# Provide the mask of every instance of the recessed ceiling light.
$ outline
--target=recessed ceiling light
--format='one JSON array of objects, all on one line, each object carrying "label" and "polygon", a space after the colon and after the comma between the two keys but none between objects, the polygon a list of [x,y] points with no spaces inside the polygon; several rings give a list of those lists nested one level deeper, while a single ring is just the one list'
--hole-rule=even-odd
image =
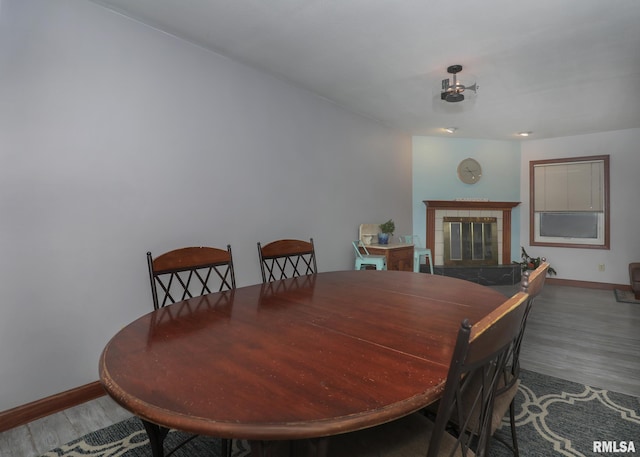
[{"label": "recessed ceiling light", "polygon": [[457,127],[447,127],[443,129],[448,133],[453,134],[457,129]]},{"label": "recessed ceiling light", "polygon": [[519,132],[518,135],[522,137],[526,137],[530,136],[533,132],[529,131],[527,132]]}]

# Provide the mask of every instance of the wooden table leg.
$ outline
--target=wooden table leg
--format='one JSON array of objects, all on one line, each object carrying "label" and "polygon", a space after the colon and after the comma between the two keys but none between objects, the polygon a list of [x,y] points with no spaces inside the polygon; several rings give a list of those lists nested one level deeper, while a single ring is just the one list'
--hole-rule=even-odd
[{"label": "wooden table leg", "polygon": [[141,419],[148,436],[153,457],[164,457],[164,453],[163,444],[165,438],[168,433],[168,429],[147,421],[142,419]]}]

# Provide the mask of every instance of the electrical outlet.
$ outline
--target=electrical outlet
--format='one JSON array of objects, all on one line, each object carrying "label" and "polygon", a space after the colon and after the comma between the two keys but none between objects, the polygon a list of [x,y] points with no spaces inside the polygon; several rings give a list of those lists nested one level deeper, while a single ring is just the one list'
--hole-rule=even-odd
[{"label": "electrical outlet", "polygon": [[605,264],[599,264],[598,268],[601,272],[605,271]]}]

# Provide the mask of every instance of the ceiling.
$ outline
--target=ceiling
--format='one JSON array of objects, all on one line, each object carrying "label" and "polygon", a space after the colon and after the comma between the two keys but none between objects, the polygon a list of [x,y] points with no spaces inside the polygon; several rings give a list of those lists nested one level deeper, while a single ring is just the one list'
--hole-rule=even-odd
[{"label": "ceiling", "polygon": [[[516,132],[533,131],[531,138],[538,139],[640,127],[640,0],[538,0],[525,2],[510,0],[459,0],[449,2],[430,0],[91,0],[130,17],[309,90],[348,109],[414,135],[446,135],[442,127],[457,127],[454,137],[505,140],[517,138]],[[476,99],[453,103],[439,101],[440,81],[447,76],[446,67],[457,63],[464,66],[461,76],[475,75],[479,88]]]}]

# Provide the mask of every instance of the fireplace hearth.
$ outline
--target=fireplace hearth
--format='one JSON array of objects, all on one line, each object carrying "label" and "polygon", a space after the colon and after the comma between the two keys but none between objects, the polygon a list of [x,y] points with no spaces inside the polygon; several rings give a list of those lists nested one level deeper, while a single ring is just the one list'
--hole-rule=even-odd
[{"label": "fireplace hearth", "polygon": [[[508,285],[517,285],[521,280],[521,268],[519,264],[512,264],[508,265],[494,265],[472,266],[434,266],[434,274],[461,279],[487,286]],[[420,272],[427,274],[430,273],[429,264],[420,264]]]}]

